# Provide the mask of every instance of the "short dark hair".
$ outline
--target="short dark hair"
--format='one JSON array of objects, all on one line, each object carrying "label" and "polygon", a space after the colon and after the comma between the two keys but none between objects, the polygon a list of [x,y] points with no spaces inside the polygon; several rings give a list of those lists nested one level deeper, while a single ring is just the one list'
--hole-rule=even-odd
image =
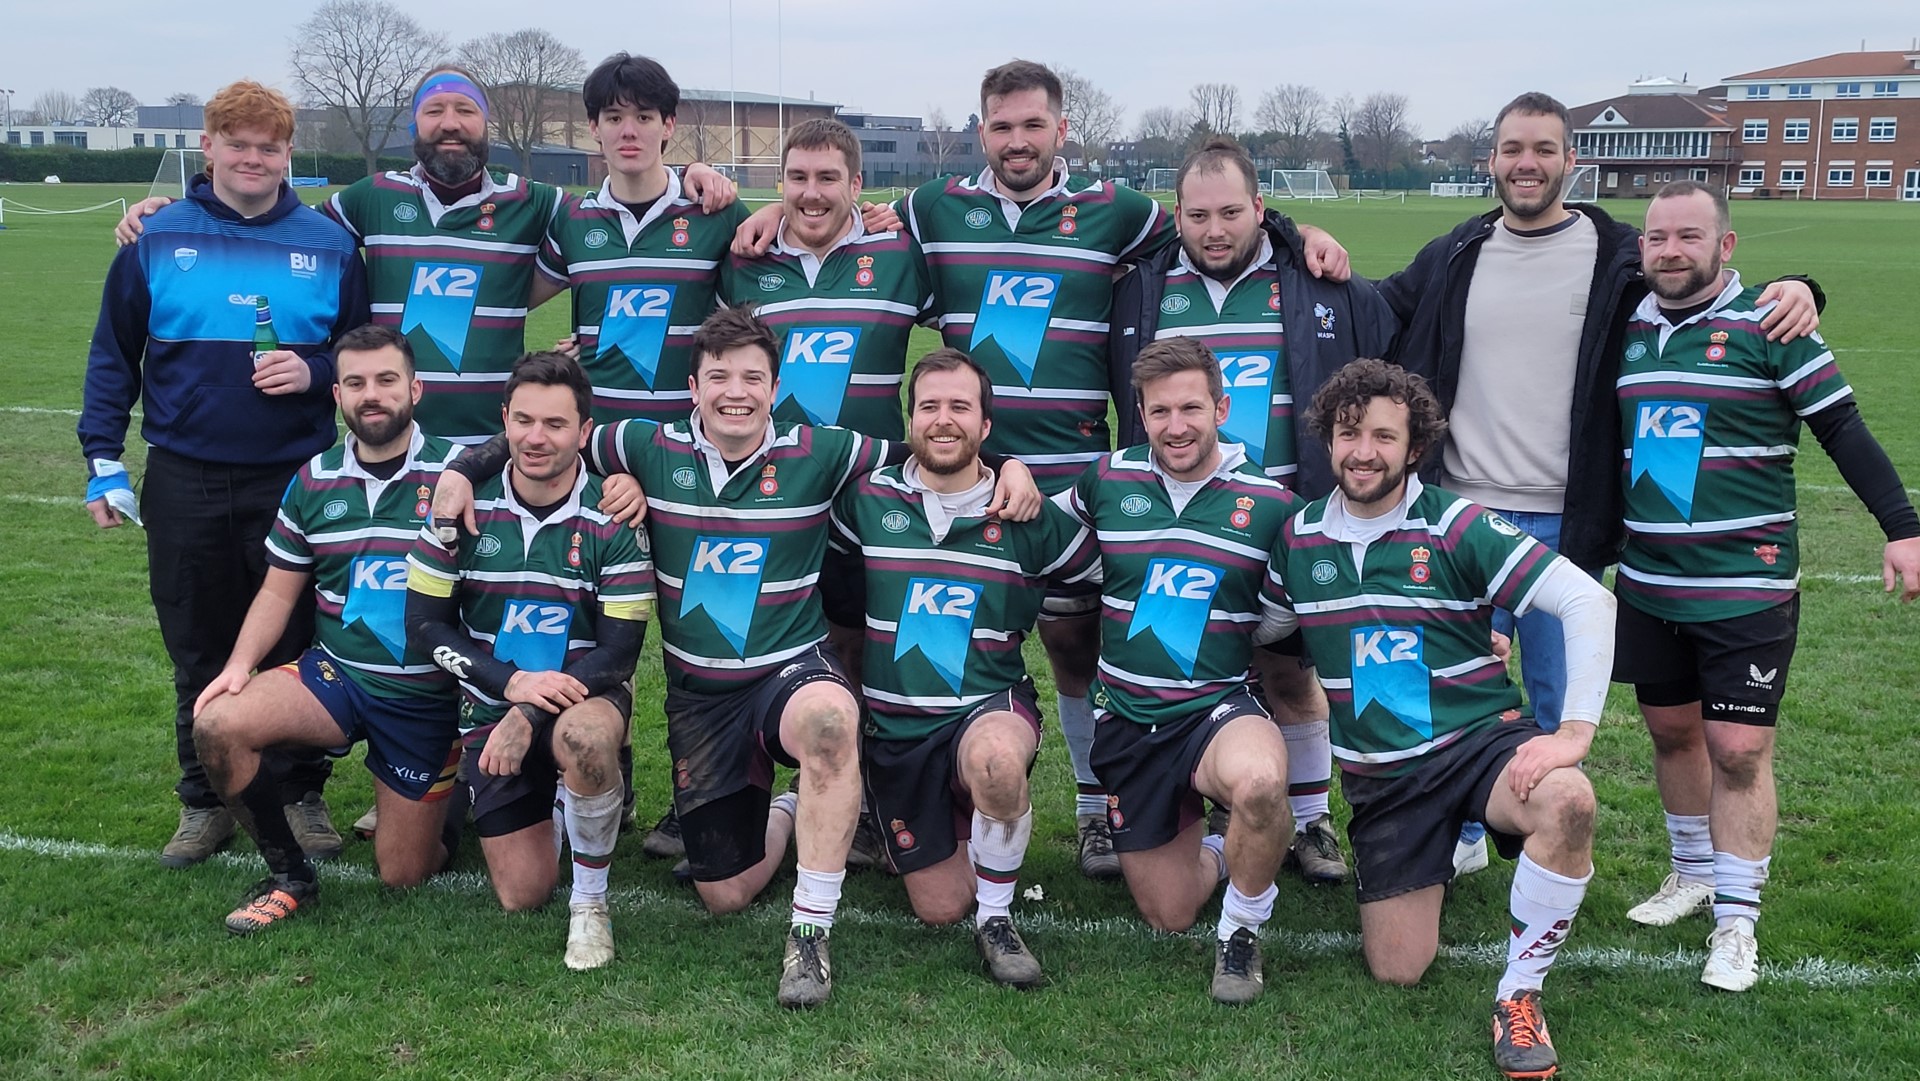
[{"label": "short dark hair", "polygon": [[1524,115],[1549,115],[1557,117],[1561,121],[1563,128],[1562,149],[1571,149],[1572,120],[1568,108],[1553,97],[1542,92],[1530,91],[1519,95],[1502,108],[1496,116],[1493,127],[1493,136],[1496,152],[1499,144],[1499,127],[1508,115],[1518,112]]},{"label": "short dark hair", "polygon": [[989,374],[966,353],[954,347],[942,347],[932,351],[918,361],[908,380],[908,412],[912,412],[915,407],[918,380],[924,374],[957,371],[970,371],[977,377],[980,389],[980,405],[982,418],[991,422],[993,405],[993,387]]},{"label": "short dark hair", "polygon": [[698,328],[691,342],[692,367],[690,373],[697,382],[702,360],[744,346],[759,347],[768,358],[770,376],[779,375],[780,340],[768,326],[756,316],[751,305],[719,306]]},{"label": "short dark hair", "polygon": [[1197,338],[1182,336],[1158,340],[1141,349],[1133,364],[1131,382],[1137,399],[1141,398],[1145,385],[1160,378],[1187,371],[1203,371],[1206,375],[1210,397],[1217,403],[1224,395],[1224,382],[1220,364],[1211,350]]},{"label": "short dark hair", "polygon": [[680,99],[680,89],[661,64],[649,57],[637,57],[623,51],[607,58],[588,75],[582,86],[583,101],[588,118],[596,122],[605,109],[624,103],[636,109],[652,109],[664,120],[675,117]]},{"label": "short dark hair", "polygon": [[583,423],[591,417],[592,385],[578,361],[567,355],[549,351],[524,353],[514,364],[503,395],[503,404],[510,408],[512,399],[518,388],[524,385],[563,386],[572,390],[580,419]]},{"label": "short dark hair", "polygon": [[335,341],[333,351],[335,356],[345,352],[372,352],[390,346],[398,350],[404,359],[407,370],[411,372],[415,370],[414,353],[409,340],[403,334],[391,327],[372,323],[367,323],[349,330]]},{"label": "short dark hair", "polygon": [[1730,209],[1727,198],[1723,190],[1689,179],[1668,182],[1655,193],[1654,200],[1687,196],[1696,193],[1705,193],[1714,204],[1717,224],[1721,235],[1731,231]]},{"label": "short dark hair", "polygon": [[1245,149],[1233,139],[1223,136],[1214,136],[1198,149],[1186,157],[1178,169],[1175,180],[1176,202],[1180,198],[1186,177],[1195,172],[1208,175],[1224,173],[1229,166],[1237,168],[1243,178],[1248,195],[1258,199],[1258,181],[1255,163]]},{"label": "short dark hair", "polygon": [[845,158],[850,178],[859,176],[862,168],[861,146],[859,140],[843,122],[829,118],[814,118],[801,122],[789,130],[782,154],[782,166],[785,166],[787,154],[796,149],[813,150],[828,149],[839,150]]},{"label": "short dark hair", "polygon": [[1339,370],[1314,395],[1307,419],[1312,431],[1330,444],[1334,430],[1339,424],[1357,424],[1373,398],[1384,397],[1408,407],[1409,445],[1414,453],[1410,466],[1440,443],[1449,426],[1439,401],[1425,379],[1395,364],[1373,358],[1358,358]]},{"label": "short dark hair", "polygon": [[1016,59],[987,71],[981,85],[981,106],[984,114],[988,98],[1037,89],[1045,90],[1051,111],[1057,116],[1063,113],[1064,93],[1062,83],[1056,74],[1044,65],[1031,61]]}]

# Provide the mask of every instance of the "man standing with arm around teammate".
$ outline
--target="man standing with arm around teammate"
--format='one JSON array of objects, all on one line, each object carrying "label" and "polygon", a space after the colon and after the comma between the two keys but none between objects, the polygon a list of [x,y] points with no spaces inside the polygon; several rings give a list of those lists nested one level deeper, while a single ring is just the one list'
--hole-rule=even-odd
[{"label": "man standing with arm around teammate", "polygon": [[1882,573],[1889,592],[1900,578],[1903,601],[1920,596],[1920,523],[1897,472],[1861,419],[1852,392],[1818,333],[1787,344],[1769,341],[1762,332],[1766,300],[1724,265],[1737,244],[1724,195],[1690,180],[1662,187],[1649,206],[1641,249],[1651,292],[1628,323],[1617,386],[1625,458],[1622,470],[1627,538],[1616,581],[1620,612],[1615,679],[1632,684],[1653,741],[1655,776],[1667,818],[1673,870],[1656,894],[1627,913],[1636,922],[1663,927],[1710,905],[1716,923],[1701,981],[1724,991],[1745,991],[1759,978],[1755,930],[1779,817],[1772,772],[1775,724],[1798,634],[1800,549],[1792,467],[1804,421],[1887,536]]}]

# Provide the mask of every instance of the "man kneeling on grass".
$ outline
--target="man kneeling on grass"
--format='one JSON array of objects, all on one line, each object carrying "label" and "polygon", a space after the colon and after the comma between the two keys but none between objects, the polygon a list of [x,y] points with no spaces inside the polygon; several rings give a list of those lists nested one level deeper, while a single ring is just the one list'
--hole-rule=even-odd
[{"label": "man kneeling on grass", "polygon": [[[1465,820],[1485,822],[1502,855],[1518,858],[1510,901],[1513,933],[1493,1012],[1494,1062],[1508,1077],[1550,1078],[1558,1062],[1539,1003],[1543,980],[1576,915],[1592,873],[1593,790],[1580,769],[1604,705],[1613,650],[1613,600],[1598,583],[1493,512],[1421,481],[1411,472],[1447,431],[1440,405],[1424,380],[1391,364],[1363,358],[1346,367],[1316,393],[1308,420],[1328,440],[1338,489],[1290,517],[1273,548],[1258,641],[1275,641],[1299,628],[1331,702],[1333,751],[1343,769],[1365,958],[1377,980],[1416,984],[1437,954],[1440,915],[1458,829]],[[1567,691],[1560,729],[1547,735],[1521,713],[1521,697],[1489,646],[1495,607],[1521,615],[1539,609],[1561,620],[1567,657]]]}]

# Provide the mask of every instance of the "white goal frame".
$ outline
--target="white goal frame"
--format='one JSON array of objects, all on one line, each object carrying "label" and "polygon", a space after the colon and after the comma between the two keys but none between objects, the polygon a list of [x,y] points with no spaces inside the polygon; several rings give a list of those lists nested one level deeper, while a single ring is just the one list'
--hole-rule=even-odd
[{"label": "white goal frame", "polygon": [[1174,190],[1178,170],[1173,168],[1149,168],[1146,173],[1145,182],[1142,189],[1145,192],[1165,192]]},{"label": "white goal frame", "polygon": [[1341,194],[1326,169],[1302,169],[1298,170],[1274,169],[1270,175],[1271,197],[1276,199],[1337,200]]},{"label": "white goal frame", "polygon": [[1567,175],[1562,195],[1563,202],[1577,202],[1592,203],[1598,200],[1600,193],[1600,173],[1598,164],[1576,164],[1575,168]]}]

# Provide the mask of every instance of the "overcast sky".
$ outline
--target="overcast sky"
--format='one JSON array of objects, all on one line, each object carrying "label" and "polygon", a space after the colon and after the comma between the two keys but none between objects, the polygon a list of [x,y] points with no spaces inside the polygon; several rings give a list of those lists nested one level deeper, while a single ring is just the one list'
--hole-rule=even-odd
[{"label": "overcast sky", "polygon": [[[538,24],[581,50],[589,65],[619,48],[659,58],[683,86],[814,96],[862,111],[919,115],[939,106],[957,124],[973,111],[982,71],[1015,55],[1073,68],[1116,97],[1129,133],[1143,108],[1185,105],[1189,87],[1198,82],[1230,81],[1241,89],[1241,127],[1250,128],[1262,90],[1287,82],[1305,82],[1332,96],[1387,91],[1408,95],[1414,126],[1434,139],[1468,118],[1487,118],[1520,90],[1543,89],[1573,106],[1611,96],[1640,76],[1669,75],[1705,86],[1729,75],[1841,51],[1908,48],[1920,32],[1920,11],[1908,0],[1749,0],[1681,5],[1640,0],[1584,5],[1579,16],[1551,4],[1469,6],[1390,0],[1218,4],[1199,0],[1109,0],[1093,3],[733,0],[730,51],[727,0],[540,5],[504,0],[404,0],[400,7],[454,41]],[[151,104],[178,90],[207,96],[222,83],[249,76],[289,89],[289,40],[318,2],[155,5],[114,0],[24,0],[12,4],[0,36],[0,81],[22,109],[43,90],[118,85]]]}]

